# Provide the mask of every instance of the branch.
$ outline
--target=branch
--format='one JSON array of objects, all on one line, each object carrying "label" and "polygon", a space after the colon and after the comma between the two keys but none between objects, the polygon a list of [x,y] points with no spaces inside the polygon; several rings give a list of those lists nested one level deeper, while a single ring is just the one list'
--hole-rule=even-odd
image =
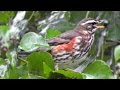
[{"label": "branch", "polygon": [[90,11],[87,11],[85,19],[86,18],[88,18]]},{"label": "branch", "polygon": [[42,29],[40,33],[40,34],[44,35],[51,26],[56,24],[59,23],[63,18],[64,20],[64,18],[66,11],[52,11],[50,17],[49,17],[46,19],[38,22],[38,23],[40,26],[45,25],[47,25],[43,28]]},{"label": "branch", "polygon": [[27,11],[18,11],[14,19],[13,20],[11,26],[10,24],[10,28],[6,34],[4,39],[3,37],[3,41],[5,42],[3,46],[5,46],[9,48],[10,46],[15,45],[16,41],[20,39],[20,37],[19,33],[24,30],[27,24],[27,20],[23,20],[25,16],[26,12]]}]

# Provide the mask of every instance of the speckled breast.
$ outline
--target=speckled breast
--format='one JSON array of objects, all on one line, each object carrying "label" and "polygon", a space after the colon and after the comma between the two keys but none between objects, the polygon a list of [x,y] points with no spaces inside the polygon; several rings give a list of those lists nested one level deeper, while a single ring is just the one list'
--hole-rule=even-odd
[{"label": "speckled breast", "polygon": [[68,44],[64,44],[56,46],[52,49],[52,54],[54,58],[55,63],[57,63],[60,68],[70,68],[77,67],[87,56],[88,52],[92,45],[94,40],[94,35],[93,35],[90,37],[86,38],[79,36],[72,39]]}]

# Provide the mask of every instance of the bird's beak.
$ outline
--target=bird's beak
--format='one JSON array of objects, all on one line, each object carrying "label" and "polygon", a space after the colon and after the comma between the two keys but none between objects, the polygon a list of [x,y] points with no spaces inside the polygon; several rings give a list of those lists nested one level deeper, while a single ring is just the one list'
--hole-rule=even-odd
[{"label": "bird's beak", "polygon": [[97,24],[96,28],[101,29],[103,29],[107,27],[108,23],[108,21],[106,20],[99,20],[98,22],[98,26]]},{"label": "bird's beak", "polygon": [[100,25],[102,26],[99,25],[95,27],[99,28],[97,29],[104,29],[106,27],[104,26]]}]

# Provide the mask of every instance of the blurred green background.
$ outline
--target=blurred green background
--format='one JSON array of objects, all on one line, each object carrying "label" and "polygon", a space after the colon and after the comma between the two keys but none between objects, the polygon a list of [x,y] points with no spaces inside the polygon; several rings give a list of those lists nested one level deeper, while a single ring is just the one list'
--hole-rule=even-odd
[{"label": "blurred green background", "polygon": [[[46,46],[44,47],[48,46],[46,42],[45,43],[45,39],[49,39],[55,37],[60,34],[66,31],[73,29],[79,21],[83,20],[82,19],[90,17],[96,19],[96,18],[108,20],[109,24],[106,30],[96,32],[94,45],[92,47],[89,54],[92,56],[97,56],[96,59],[101,60],[105,61],[114,71],[114,65],[120,61],[120,15],[120,11],[27,11],[24,20],[27,20],[28,22],[26,29],[20,32],[21,37],[19,41],[20,42],[20,46],[23,50],[30,51],[37,48],[41,45]],[[48,78],[48,73],[54,69],[48,68],[48,67],[48,66],[53,67],[53,64],[50,60],[50,62],[52,66],[46,64],[39,64],[45,67],[44,68],[38,65],[32,65],[33,61],[34,54],[37,55],[37,54],[43,56],[41,53],[37,53],[33,53],[33,58],[32,55],[24,59],[21,59],[21,62],[19,62],[19,65],[24,65],[25,60],[31,59],[30,60],[32,61],[28,63],[28,69],[26,69],[26,66],[20,66],[16,69],[16,65],[18,62],[15,56],[17,54],[16,50],[20,49],[19,48],[17,44],[15,45],[11,44],[11,42],[7,42],[7,45],[8,43],[10,47],[5,46],[6,42],[4,41],[6,37],[6,33],[9,32],[10,26],[12,25],[12,21],[15,16],[16,16],[17,12],[18,11],[0,11],[0,61],[1,65],[5,64],[6,66],[6,61],[4,60],[10,60],[10,63],[13,69],[9,69],[4,78],[21,78],[19,77],[26,78],[42,78],[44,77],[32,76],[28,77],[26,73],[29,71],[36,74],[37,73],[38,75],[42,75]],[[72,78],[74,73],[70,71],[67,72],[61,71],[60,71],[50,74],[54,76],[54,73],[64,73],[66,76],[69,72],[70,73]],[[47,30],[43,37],[42,37],[37,34],[40,34],[45,29]],[[103,62],[99,61],[95,64],[93,63],[94,66],[98,65],[99,68],[100,66],[98,64],[101,63],[103,64]],[[47,53],[46,52],[46,56],[52,60],[51,56]],[[82,78],[82,76],[77,73],[76,75],[78,75],[77,78]],[[33,43],[29,42],[29,40],[33,40],[35,44],[33,46]],[[35,68],[38,66],[38,69],[35,70],[39,72],[33,72]],[[36,32],[34,33],[30,33],[26,35],[23,34],[28,33],[29,32]],[[111,74],[107,68],[106,71],[110,74],[111,76]],[[89,72],[89,69],[84,72]],[[37,60],[38,60],[39,56],[38,55],[36,61]],[[39,42],[43,43],[39,45]],[[24,36],[23,40],[21,38]],[[90,66],[90,68],[95,68]],[[43,69],[46,68],[48,69],[43,70]],[[99,69],[100,73],[102,72]],[[14,37],[14,33],[12,33],[13,35]],[[37,64],[39,63],[33,62]],[[2,75],[1,73],[0,71],[0,75]],[[5,71],[6,69],[2,70]],[[41,39],[41,41],[38,40]],[[6,50],[9,49],[8,51]]]}]

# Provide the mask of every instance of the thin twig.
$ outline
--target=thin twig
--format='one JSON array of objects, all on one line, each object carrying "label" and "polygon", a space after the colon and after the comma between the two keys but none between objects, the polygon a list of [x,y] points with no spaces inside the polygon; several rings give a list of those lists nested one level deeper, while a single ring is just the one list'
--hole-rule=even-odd
[{"label": "thin twig", "polygon": [[35,12],[34,10],[28,20],[29,22],[31,20]]},{"label": "thin twig", "polygon": [[104,45],[103,47],[104,43],[101,47],[102,51],[101,49],[101,58],[103,61],[104,55]]},{"label": "thin twig", "polygon": [[104,13],[100,11],[98,14],[98,17],[97,15],[96,20],[99,20],[103,14]]},{"label": "thin twig", "polygon": [[17,58],[19,59],[25,63],[29,63],[27,61],[19,57]]},{"label": "thin twig", "polygon": [[107,38],[106,42],[111,42],[120,44],[120,43],[119,39],[118,41],[112,40],[108,40]]},{"label": "thin twig", "polygon": [[85,19],[86,18],[88,18],[90,11],[87,11]]}]

